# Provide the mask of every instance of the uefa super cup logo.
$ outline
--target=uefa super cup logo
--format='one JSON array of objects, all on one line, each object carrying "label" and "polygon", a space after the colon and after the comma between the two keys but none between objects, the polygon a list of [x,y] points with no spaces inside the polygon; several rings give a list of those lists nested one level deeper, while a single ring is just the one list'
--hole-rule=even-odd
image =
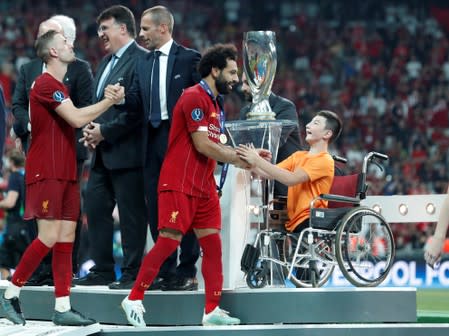
[{"label": "uefa super cup logo", "polygon": [[275,33],[272,31],[250,31],[244,33],[243,46],[243,54],[244,70],[253,98],[253,102],[250,111],[247,115],[247,119],[252,120],[260,120],[275,119],[275,115],[270,106],[268,100],[276,71],[277,61],[277,57],[275,41]]}]

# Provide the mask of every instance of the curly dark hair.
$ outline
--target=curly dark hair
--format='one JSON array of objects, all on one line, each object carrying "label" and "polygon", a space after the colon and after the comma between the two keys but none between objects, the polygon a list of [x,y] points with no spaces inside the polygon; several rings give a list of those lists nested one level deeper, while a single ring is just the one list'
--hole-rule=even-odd
[{"label": "curly dark hair", "polygon": [[232,60],[237,61],[237,48],[232,44],[216,44],[206,50],[200,61],[198,66],[198,70],[202,78],[207,77],[211,72],[212,68],[216,67],[221,70],[225,68],[228,60]]}]

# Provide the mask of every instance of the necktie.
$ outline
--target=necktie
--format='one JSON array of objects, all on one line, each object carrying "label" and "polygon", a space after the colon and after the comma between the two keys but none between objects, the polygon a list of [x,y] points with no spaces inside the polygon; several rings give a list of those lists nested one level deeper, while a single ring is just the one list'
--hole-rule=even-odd
[{"label": "necktie", "polygon": [[150,105],[150,121],[153,127],[156,128],[160,125],[161,121],[160,95],[159,94],[159,70],[160,68],[159,63],[159,59],[161,52],[158,50],[154,52],[153,64],[151,72],[150,93],[151,100]]},{"label": "necktie", "polygon": [[113,68],[118,59],[118,57],[114,54],[111,58],[111,59],[108,65],[105,69],[104,74],[101,78],[100,80],[100,84],[98,85],[97,94],[97,98],[99,99],[103,97],[104,93],[104,88],[111,74]]}]

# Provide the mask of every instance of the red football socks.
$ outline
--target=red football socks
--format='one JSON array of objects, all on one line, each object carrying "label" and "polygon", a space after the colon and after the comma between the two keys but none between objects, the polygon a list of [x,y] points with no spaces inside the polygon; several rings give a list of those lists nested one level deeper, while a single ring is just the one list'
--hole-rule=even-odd
[{"label": "red football socks", "polygon": [[15,286],[21,287],[23,286],[41,262],[43,258],[47,255],[51,248],[42,243],[38,238],[35,238],[25,251],[18,265],[17,266],[11,281]]},{"label": "red football socks", "polygon": [[222,245],[220,235],[217,233],[205,236],[199,239],[199,243],[202,249],[203,254],[202,261],[202,270],[205,286],[205,313],[207,314],[214,310],[219,304],[221,297],[223,282],[222,259]]},{"label": "red football socks", "polygon": [[156,243],[146,256],[144,258],[137,277],[134,286],[129,295],[129,300],[143,300],[145,290],[149,288],[154,279],[157,275],[162,264],[176,249],[180,243],[179,241],[169,238],[158,236]]},{"label": "red football socks", "polygon": [[69,242],[58,242],[53,246],[52,266],[53,276],[55,288],[55,297],[60,297],[69,296],[71,287],[72,273],[72,257],[73,243]]}]

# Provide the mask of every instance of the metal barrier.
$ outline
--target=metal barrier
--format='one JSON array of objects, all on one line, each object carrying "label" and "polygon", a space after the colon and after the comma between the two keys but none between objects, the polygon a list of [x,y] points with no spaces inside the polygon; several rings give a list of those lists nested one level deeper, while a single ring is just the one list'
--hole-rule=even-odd
[{"label": "metal barrier", "polygon": [[439,194],[435,195],[404,195],[382,196],[368,196],[361,204],[381,212],[381,213],[388,223],[403,223],[426,222],[436,222],[438,218],[445,195],[446,194]]}]

